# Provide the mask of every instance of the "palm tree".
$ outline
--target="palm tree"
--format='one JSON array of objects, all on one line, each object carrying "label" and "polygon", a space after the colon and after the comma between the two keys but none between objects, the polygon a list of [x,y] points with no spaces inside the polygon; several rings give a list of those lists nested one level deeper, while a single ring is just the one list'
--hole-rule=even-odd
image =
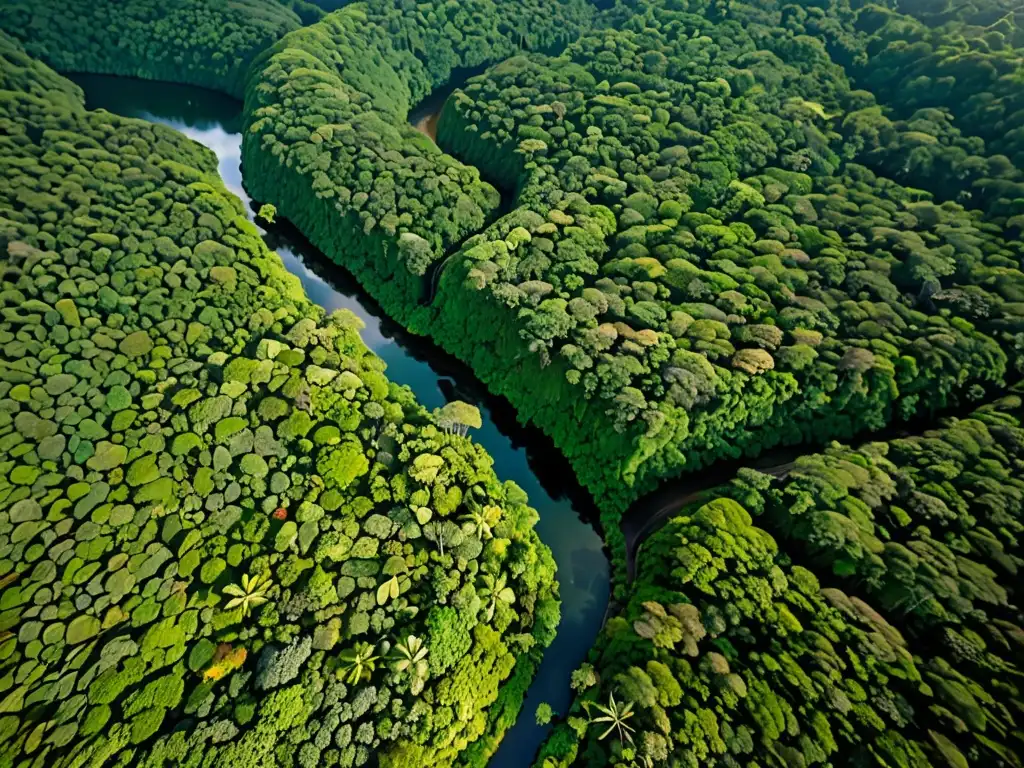
[{"label": "palm tree", "polygon": [[903,615],[906,616],[914,612],[921,606],[935,598],[935,594],[925,586],[911,585],[909,590],[892,602],[892,608],[903,610]]},{"label": "palm tree", "polygon": [[392,668],[396,675],[407,671],[411,674],[410,690],[413,695],[417,695],[423,690],[428,671],[428,665],[426,660],[428,649],[420,638],[414,635],[409,635],[405,641],[399,641],[394,648],[392,660]]},{"label": "palm tree", "polygon": [[344,682],[350,685],[354,685],[369,679],[376,666],[379,657],[373,655],[376,646],[363,642],[344,650],[338,655],[342,663],[340,676]]},{"label": "palm tree", "polygon": [[463,522],[463,531],[470,535],[476,535],[482,541],[493,537],[492,528],[499,521],[502,510],[499,506],[487,505],[481,507],[475,503],[469,504],[469,512],[460,518]]},{"label": "palm tree", "polygon": [[607,729],[598,737],[601,741],[616,729],[620,741],[628,741],[631,745],[633,741],[631,734],[634,729],[629,725],[625,721],[633,715],[633,706],[631,702],[626,702],[620,705],[614,700],[614,694],[610,692],[608,706],[595,702],[591,704],[604,714],[599,717],[591,717],[589,723],[610,723]]},{"label": "palm tree", "polygon": [[503,572],[496,577],[489,573],[484,573],[481,578],[482,585],[477,590],[478,595],[487,601],[487,622],[492,619],[499,600],[511,605],[515,601],[515,592],[507,586],[507,575]]},{"label": "palm tree", "polygon": [[226,610],[231,610],[241,605],[243,617],[247,617],[252,609],[267,602],[266,595],[272,585],[269,575],[265,576],[259,574],[252,576],[245,574],[242,578],[241,586],[233,584],[224,587],[224,593],[232,598],[225,606]]}]

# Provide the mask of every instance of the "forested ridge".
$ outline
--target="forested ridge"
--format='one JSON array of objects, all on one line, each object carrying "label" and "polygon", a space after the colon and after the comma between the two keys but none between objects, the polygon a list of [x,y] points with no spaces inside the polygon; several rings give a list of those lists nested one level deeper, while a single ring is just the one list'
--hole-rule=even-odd
[{"label": "forested ridge", "polygon": [[1022,698],[1024,635],[1019,607],[1024,457],[1024,406],[1019,388],[964,419],[953,419],[927,434],[851,449],[835,444],[824,453],[802,457],[785,481],[747,470],[712,498],[685,510],[645,543],[623,613],[607,623],[589,661],[573,678],[580,695],[542,751],[538,765],[779,765],[1020,766],[1024,742]]},{"label": "forested ridge", "polygon": [[431,415],[383,375],[383,364],[359,339],[360,320],[344,309],[329,316],[309,302],[218,179],[213,154],[170,129],[83,108],[81,91],[0,35],[0,346],[0,761],[7,765],[255,766],[482,765],[513,721],[543,649],[553,639],[560,614],[553,559],[532,528],[538,517],[520,488],[495,476],[490,457],[465,434],[481,419],[475,407],[455,402]]},{"label": "forested ridge", "polygon": [[422,332],[415,320],[426,274],[455,246],[493,221],[501,203],[499,192],[472,168],[445,154],[405,122],[409,109],[449,77],[453,69],[500,61],[524,47],[541,48],[567,44],[585,25],[590,13],[584,0],[542,0],[513,4],[482,0],[445,6],[444,13],[376,0],[349,6],[318,23],[286,36],[261,59],[247,88],[243,153],[253,196],[272,201],[311,241],[362,279],[389,313]]},{"label": "forested ridge", "polygon": [[[606,534],[618,556],[617,517],[631,501],[666,477],[784,443],[821,442],[978,400],[1019,373],[1021,349],[1020,214],[1017,188],[985,177],[933,194],[923,165],[887,177],[894,159],[908,154],[885,140],[908,142],[927,116],[918,114],[903,128],[829,51],[824,20],[844,21],[836,29],[867,47],[852,9],[823,14],[790,6],[668,2],[620,4],[556,57],[531,52],[543,39],[472,80],[449,100],[440,118],[439,142],[472,168],[441,154],[401,122],[408,104],[444,75],[419,75],[422,52],[444,51],[437,21],[390,9],[386,27],[374,5],[351,6],[281,40],[254,71],[247,95],[245,157],[257,196],[270,199],[331,256],[354,271],[391,314],[469,362],[478,376],[554,439],[605,512]],[[477,173],[516,193],[515,210],[468,238],[498,207],[495,191]],[[978,150],[971,164],[999,170],[978,136],[943,139]],[[449,46],[469,39],[465,24],[439,29]],[[419,303],[438,273],[440,289],[428,308]],[[452,66],[481,61],[439,53]],[[960,192],[977,186],[987,192],[966,200]],[[380,93],[364,84],[389,83]]]},{"label": "forested ridge", "polygon": [[226,92],[238,99],[243,95],[249,68],[256,55],[288,32],[302,25],[297,10],[308,23],[319,17],[318,8],[301,0],[166,0],[156,3],[146,0],[97,1],[93,0],[8,0],[0,8],[0,28],[19,39],[28,53],[60,71],[111,74],[192,84]]},{"label": "forested ridge", "polygon": [[[506,163],[505,174],[523,166],[520,199],[529,205],[496,224],[488,245],[468,250],[442,283],[438,333],[473,355],[484,375],[515,401],[517,381],[532,382],[524,406],[576,460],[584,481],[609,508],[657,476],[762,449],[772,442],[799,442],[844,435],[964,401],[1017,367],[1019,258],[1016,221],[1006,232],[973,212],[869,171],[861,135],[844,134],[852,115],[869,112],[870,95],[852,90],[844,73],[810,37],[788,37],[742,16],[735,6],[716,22],[714,8],[699,16],[654,5],[633,7],[612,30],[580,40],[557,60],[535,57],[505,63],[452,99],[439,124],[440,141],[482,163]],[[515,316],[518,347],[549,366],[538,398],[534,376],[519,378],[507,352],[484,362],[479,351],[488,327],[472,318],[501,311]],[[522,223],[533,240],[543,226],[543,236],[503,253],[502,242]],[[473,312],[458,314],[465,294],[475,298]],[[605,428],[609,418],[623,437],[615,444]],[[582,397],[575,414],[559,406]]]},{"label": "forested ridge", "polygon": [[[245,187],[361,281],[392,317],[466,361],[484,383],[554,441],[598,504],[617,572],[615,604],[587,663],[572,678],[577,697],[567,713],[537,708],[537,721],[556,723],[536,765],[953,768],[1022,766],[1024,630],[1018,602],[1024,499],[1024,366],[1024,10],[1008,0],[623,0],[601,12],[582,0],[436,2],[216,0],[72,4],[49,1],[0,7],[0,24],[26,47],[0,36],[0,311],[0,752],[13,765],[484,765],[511,722],[559,619],[554,566],[524,495],[466,435],[480,414],[461,402],[430,415],[387,379],[345,312],[327,316],[308,302],[217,179],[209,153],[164,128],[84,110],[79,90],[43,65],[197,83],[243,98]],[[781,445],[813,445],[781,479],[749,470],[683,509],[641,547],[635,580],[626,583],[620,514],[662,481]],[[410,109],[458,70],[487,66],[445,102],[435,144],[406,123]],[[884,442],[837,443],[906,421],[935,428]]]}]

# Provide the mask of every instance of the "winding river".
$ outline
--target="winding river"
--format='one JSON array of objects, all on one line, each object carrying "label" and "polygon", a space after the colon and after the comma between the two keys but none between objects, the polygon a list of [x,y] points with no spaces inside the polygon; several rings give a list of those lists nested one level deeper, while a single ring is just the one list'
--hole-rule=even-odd
[{"label": "winding river", "polygon": [[[493,456],[499,477],[513,480],[525,490],[540,515],[538,534],[555,554],[562,601],[562,619],[556,639],[546,653],[517,723],[507,734],[490,764],[493,768],[522,768],[529,765],[550,728],[535,725],[534,713],[538,703],[548,702],[556,712],[565,713],[571,700],[570,674],[584,659],[601,626],[609,597],[609,563],[600,537],[590,522],[598,517],[590,501],[576,483],[566,462],[542,435],[519,426],[508,403],[490,396],[466,367],[422,338],[410,336],[388,318],[345,271],[327,260],[292,230],[284,225],[263,233],[268,246],[277,251],[287,268],[300,278],[308,296],[329,312],[346,307],[364,321],[363,341],[386,362],[390,380],[409,386],[426,408],[436,408],[455,398],[474,403],[482,410],[483,426],[471,436]],[[241,104],[223,95],[193,87],[105,76],[82,75],[71,77],[85,90],[88,107],[165,124],[215,151],[221,175],[228,188],[248,204],[241,173]],[[417,116],[422,117],[438,110],[433,107]]]}]

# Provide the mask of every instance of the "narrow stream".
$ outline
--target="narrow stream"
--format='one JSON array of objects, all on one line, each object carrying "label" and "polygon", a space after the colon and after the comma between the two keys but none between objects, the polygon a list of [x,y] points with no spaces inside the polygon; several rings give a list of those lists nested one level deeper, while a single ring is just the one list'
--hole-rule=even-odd
[{"label": "narrow stream", "polygon": [[[435,408],[457,398],[479,406],[484,425],[470,435],[492,455],[499,478],[515,480],[528,494],[539,514],[538,535],[552,550],[557,563],[562,605],[562,618],[557,637],[547,651],[518,720],[489,764],[494,768],[523,768],[529,765],[550,728],[535,725],[535,707],[546,700],[557,713],[565,713],[571,700],[570,673],[583,661],[600,628],[609,598],[609,563],[600,537],[589,521],[597,519],[596,511],[576,484],[566,462],[546,439],[519,426],[508,403],[490,396],[467,368],[425,340],[406,333],[388,318],[343,269],[330,262],[286,225],[264,233],[267,245],[278,252],[287,268],[300,278],[308,296],[329,312],[346,307],[361,318],[366,326],[361,333],[364,342],[387,363],[387,375],[393,382],[408,385],[426,408]],[[88,107],[165,124],[215,151],[225,185],[249,205],[241,174],[240,104],[226,96],[198,88],[108,76],[78,75],[71,77],[85,90]]]}]

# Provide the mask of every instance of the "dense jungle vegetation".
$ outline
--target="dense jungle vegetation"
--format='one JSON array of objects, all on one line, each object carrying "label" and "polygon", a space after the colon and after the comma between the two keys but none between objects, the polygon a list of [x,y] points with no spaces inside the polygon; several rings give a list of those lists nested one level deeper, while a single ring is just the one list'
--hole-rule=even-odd
[{"label": "dense jungle vegetation", "polygon": [[[448,102],[439,123],[439,143],[463,161],[446,156],[402,124],[408,105],[453,67],[477,63],[495,47],[488,41],[471,60],[456,47],[472,38],[409,6],[353,5],[283,39],[254,71],[247,93],[245,159],[257,197],[271,200],[327,253],[354,271],[392,314],[470,362],[480,377],[553,438],[605,511],[606,529],[615,550],[618,513],[661,478],[782,443],[829,440],[981,399],[1021,368],[1021,232],[1024,198],[1003,155],[989,154],[982,137],[959,133],[951,116],[924,103],[904,121],[865,91],[874,57],[863,11],[655,0],[619,6],[555,58],[538,53],[517,54],[472,80]],[[953,187],[932,192],[926,183],[961,160],[975,175],[956,172]],[[470,237],[500,210],[499,194],[478,172],[515,197],[515,210]],[[829,54],[827,32],[850,47],[853,75]],[[534,50],[551,38],[525,25],[523,48]]]},{"label": "dense jungle vegetation", "polygon": [[11,0],[0,6],[0,28],[20,39],[28,53],[60,71],[111,74],[185,83],[220,90],[241,99],[251,63],[257,54],[285,34],[301,26],[299,12],[309,23],[319,17],[319,9],[301,0],[281,2],[274,0],[167,0],[157,3],[146,0],[123,0],[119,2]]},{"label": "dense jungle vegetation", "polygon": [[[779,479],[749,470],[680,511],[642,546],[633,583],[618,569],[617,605],[573,686],[578,696],[568,713],[536,712],[556,724],[537,765],[949,768],[1024,764],[1024,626],[1018,605],[1024,506],[1024,271],[1024,9],[1008,0],[623,0],[603,11],[583,0],[467,1],[136,0],[126,3],[13,0],[1,9],[0,80],[0,750],[6,765],[483,765],[514,717],[560,615],[552,558],[533,530],[537,513],[466,433],[480,415],[461,402],[430,415],[385,376],[350,316],[313,307],[217,179],[210,154],[169,130],[84,109],[78,89],[51,70],[107,72],[201,84],[243,98],[245,186],[362,283],[391,316],[466,361],[481,380],[554,441],[601,508],[605,539],[622,566],[621,513],[666,479],[782,445],[816,444]],[[411,108],[458,71],[488,66],[445,102],[435,144],[406,123]],[[887,426],[930,421],[930,432],[853,446],[836,444]]]},{"label": "dense jungle vegetation", "polygon": [[513,4],[485,0],[449,6],[450,15],[422,11],[419,7],[374,0],[330,15],[320,23],[288,35],[263,57],[247,88],[243,151],[252,195],[271,201],[315,243],[373,285],[375,295],[389,312],[408,321],[418,306],[424,276],[451,248],[492,221],[501,206],[500,193],[473,168],[460,163],[406,123],[407,111],[460,67],[472,68],[508,57],[524,45],[534,49],[563,45],[579,34],[590,14],[583,0],[542,0]]},{"label": "dense jungle vegetation", "polygon": [[257,766],[482,765],[514,718],[542,650],[553,638],[560,614],[553,560],[532,529],[537,515],[518,486],[497,479],[488,456],[465,435],[481,418],[474,407],[454,402],[431,416],[383,375],[383,364],[359,340],[357,318],[343,310],[329,316],[309,302],[218,179],[212,153],[169,129],[83,108],[80,90],[0,37],[0,242],[4,255],[0,277],[0,758],[5,765]]},{"label": "dense jungle vegetation", "polygon": [[[1019,608],[1024,496],[1024,406],[1019,389],[970,415],[922,435],[850,449],[836,444],[822,454],[803,457],[784,481],[748,470],[716,496],[687,510],[646,542],[624,612],[608,622],[590,659],[573,680],[581,695],[542,751],[539,765],[811,766],[816,764],[910,766],[1021,765],[1024,668],[1024,621]],[[781,548],[765,529],[778,532]]]}]

